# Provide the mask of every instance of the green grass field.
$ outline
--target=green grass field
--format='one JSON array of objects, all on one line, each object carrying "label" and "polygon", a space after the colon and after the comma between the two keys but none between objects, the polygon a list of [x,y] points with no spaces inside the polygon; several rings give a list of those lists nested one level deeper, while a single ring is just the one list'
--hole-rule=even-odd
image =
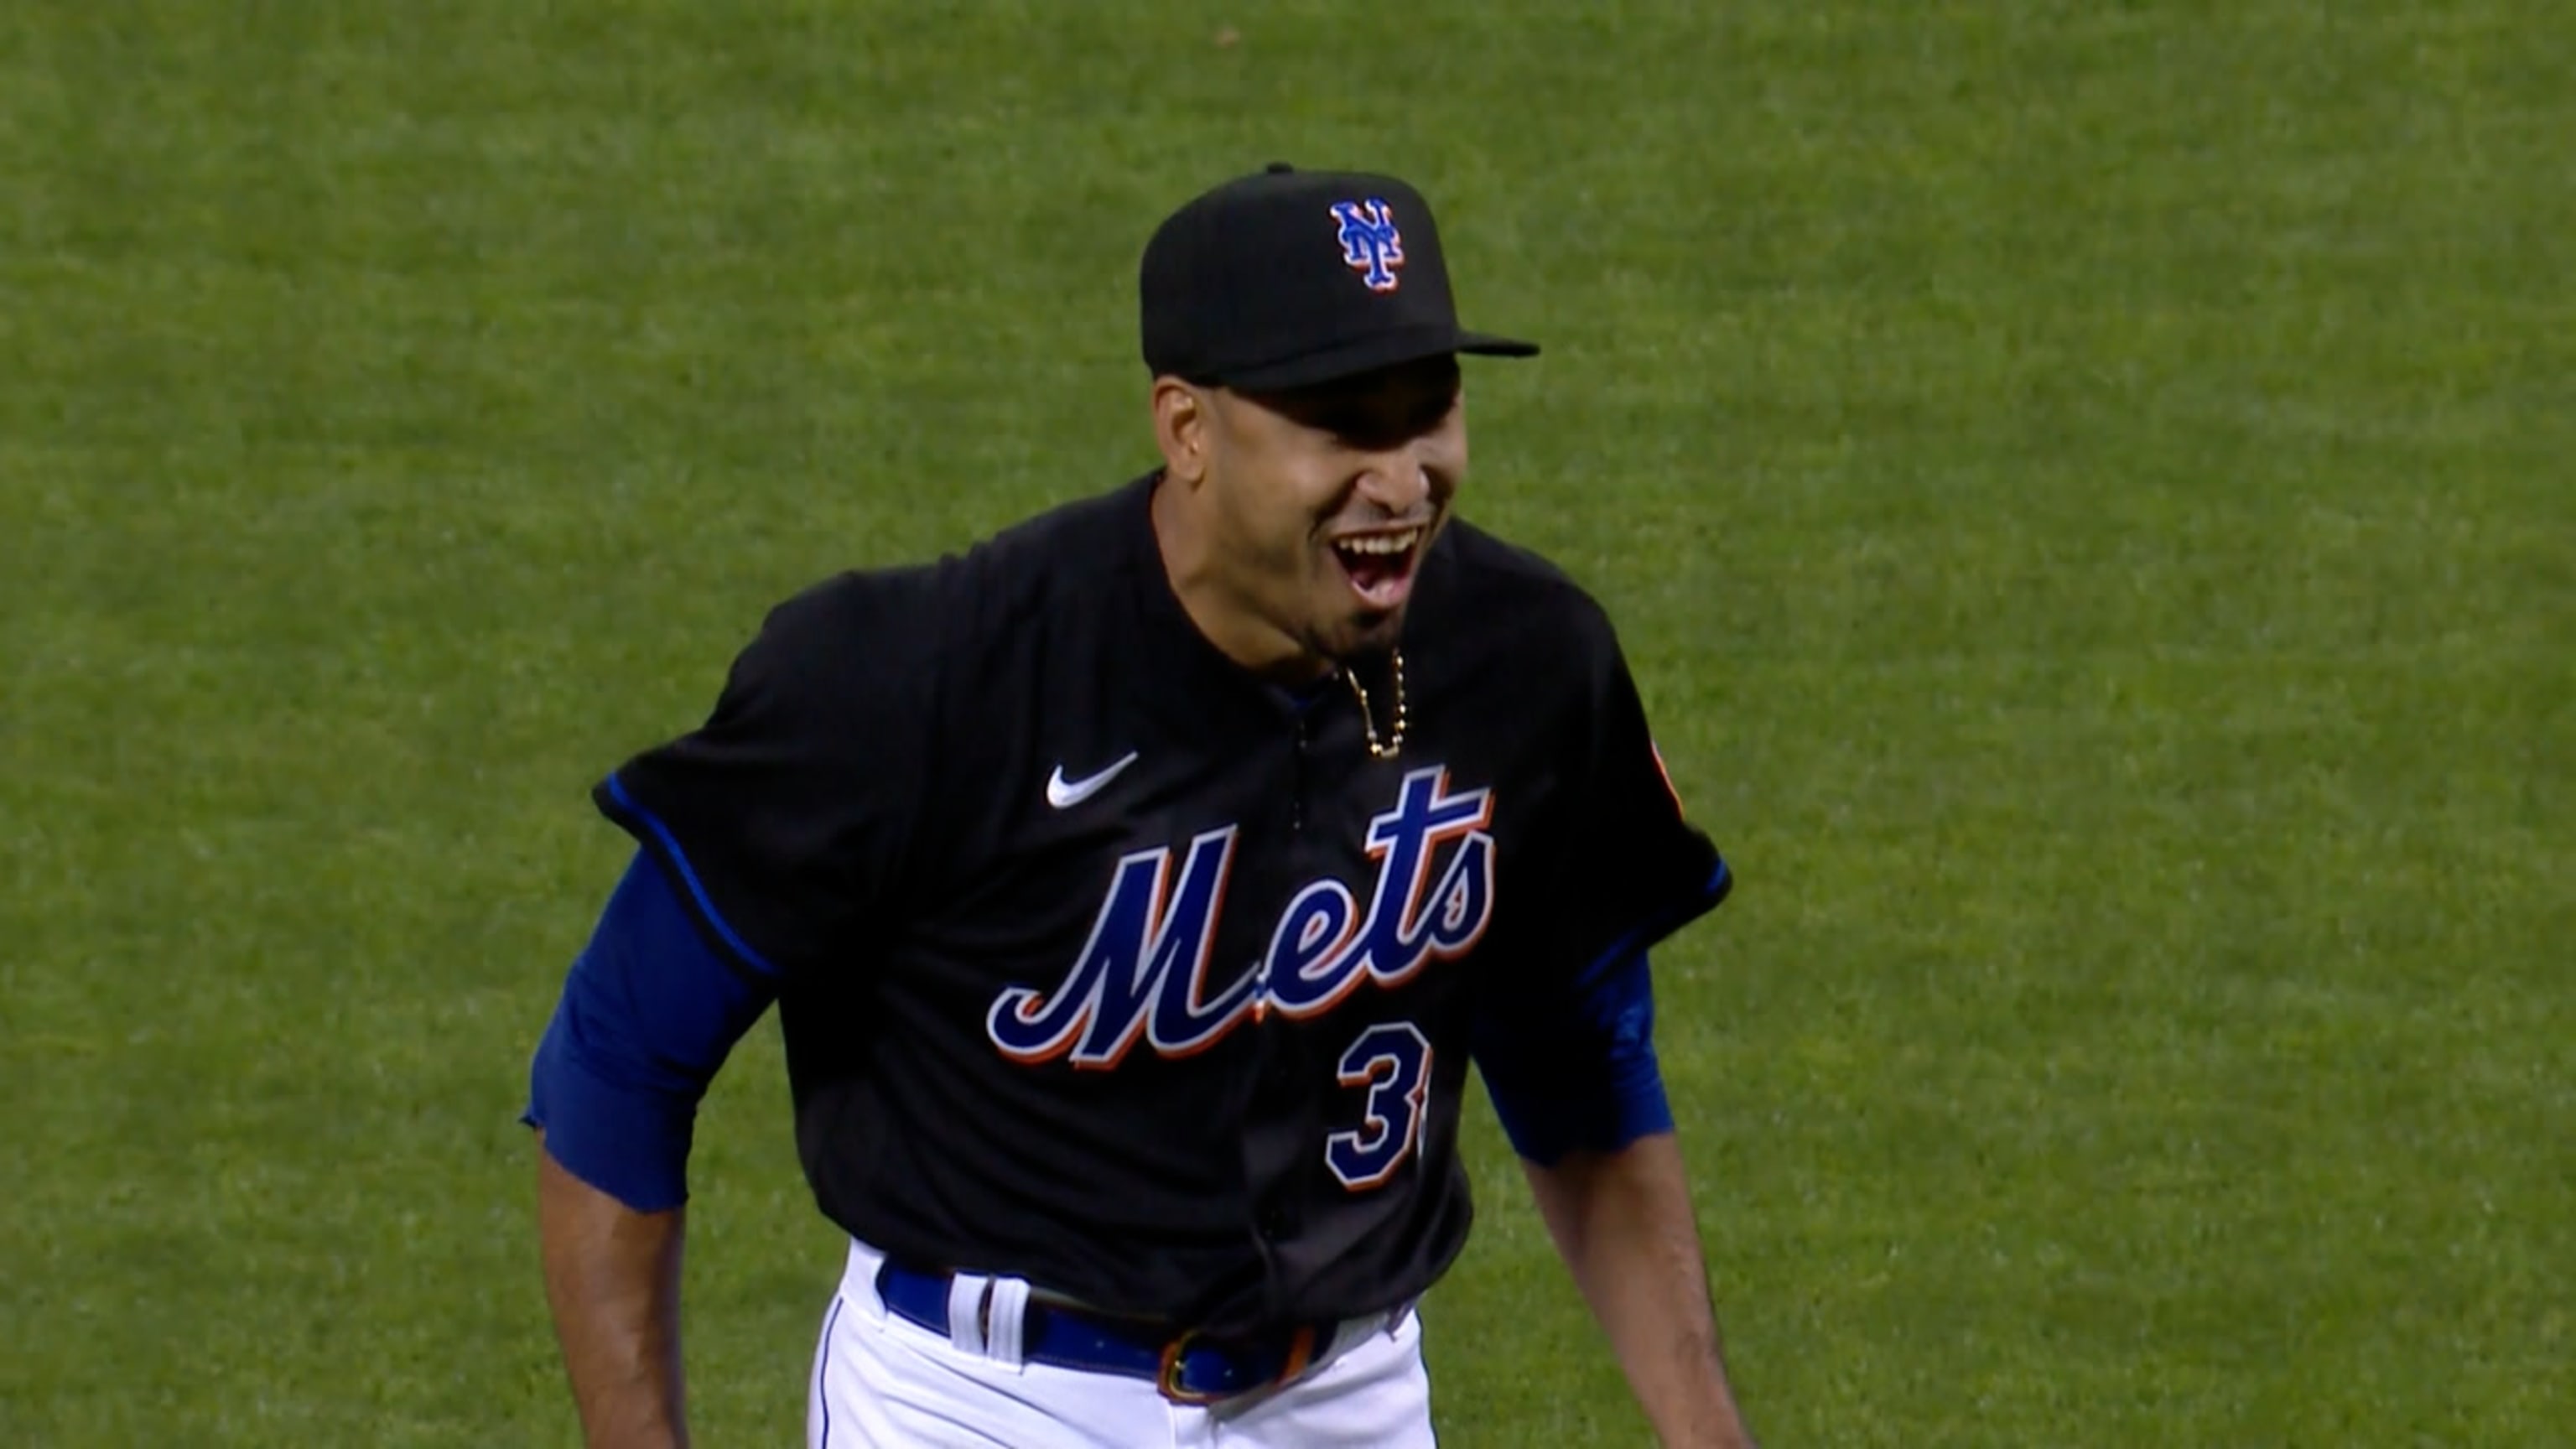
[{"label": "green grass field", "polygon": [[[603,769],[695,721],[766,604],[829,570],[931,554],[1145,465],[1132,269],[1151,222],[1202,186],[1275,157],[1403,172],[1439,203],[1469,321],[1545,340],[1545,359],[1470,369],[1479,464],[1464,511],[1566,564],[1618,617],[1683,791],[1739,869],[1736,899],[1661,956],[1666,1054],[1741,1390],[1769,1446],[2564,1446],[2576,1428],[2576,74],[2576,31],[2544,0],[2056,4],[876,4],[461,0],[394,6],[13,0],[0,13],[0,1441],[15,1446],[564,1444],[574,1437],[534,1269],[524,1061],[626,845],[584,799]],[[741,1051],[703,1118],[688,1293],[695,1417],[706,1444],[800,1444],[803,1374],[838,1257],[796,1174],[773,1034]],[[1647,1437],[1476,1103],[1480,1234],[1425,1313],[1446,1444],[1641,1445]]]}]

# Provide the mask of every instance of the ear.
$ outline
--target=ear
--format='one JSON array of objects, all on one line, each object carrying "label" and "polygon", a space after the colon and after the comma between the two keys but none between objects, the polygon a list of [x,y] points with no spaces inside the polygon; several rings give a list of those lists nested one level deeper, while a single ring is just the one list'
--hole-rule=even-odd
[{"label": "ear", "polygon": [[1212,400],[1204,391],[1176,377],[1164,376],[1154,379],[1151,402],[1157,444],[1163,456],[1167,477],[1194,488],[1207,474]]}]

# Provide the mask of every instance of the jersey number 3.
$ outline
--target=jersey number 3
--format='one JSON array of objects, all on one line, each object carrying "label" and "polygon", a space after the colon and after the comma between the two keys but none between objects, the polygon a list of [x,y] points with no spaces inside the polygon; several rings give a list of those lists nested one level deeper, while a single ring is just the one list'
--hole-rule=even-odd
[{"label": "jersey number 3", "polygon": [[1368,1087],[1360,1128],[1333,1134],[1326,1139],[1326,1160],[1333,1174],[1350,1190],[1372,1189],[1387,1182],[1416,1148],[1429,1087],[1432,1047],[1412,1023],[1398,1022],[1372,1025],[1355,1040],[1338,1062],[1338,1082],[1349,1088]]}]

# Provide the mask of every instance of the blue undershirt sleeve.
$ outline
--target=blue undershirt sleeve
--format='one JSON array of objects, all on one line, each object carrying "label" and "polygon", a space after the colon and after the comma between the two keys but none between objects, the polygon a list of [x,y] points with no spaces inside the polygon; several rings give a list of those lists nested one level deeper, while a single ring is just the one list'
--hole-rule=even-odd
[{"label": "blue undershirt sleeve", "polygon": [[544,1130],[546,1151],[575,1176],[640,1212],[664,1211],[686,1201],[685,1170],[698,1104],[732,1047],[776,997],[775,982],[729,960],[712,947],[660,867],[639,851],[608,901],[592,937],[568,973],[560,1001],[531,1063],[529,1103],[521,1121]]},{"label": "blue undershirt sleeve", "polygon": [[1508,1013],[1495,1004],[1478,1006],[1472,1048],[1503,1129],[1519,1156],[1545,1167],[1576,1151],[1614,1151],[1674,1127],[1652,1040],[1654,1009],[1649,961],[1644,947],[1632,947],[1597,965],[1573,985],[1569,999],[1533,1010],[1525,1000]]}]

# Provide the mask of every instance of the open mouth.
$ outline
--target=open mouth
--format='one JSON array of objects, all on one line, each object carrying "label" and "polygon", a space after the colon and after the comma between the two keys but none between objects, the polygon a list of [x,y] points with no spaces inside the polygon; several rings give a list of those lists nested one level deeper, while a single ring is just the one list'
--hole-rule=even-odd
[{"label": "open mouth", "polygon": [[1332,552],[1360,600],[1372,609],[1386,610],[1400,606],[1408,592],[1427,528],[1419,526],[1388,532],[1346,536],[1332,541]]}]

